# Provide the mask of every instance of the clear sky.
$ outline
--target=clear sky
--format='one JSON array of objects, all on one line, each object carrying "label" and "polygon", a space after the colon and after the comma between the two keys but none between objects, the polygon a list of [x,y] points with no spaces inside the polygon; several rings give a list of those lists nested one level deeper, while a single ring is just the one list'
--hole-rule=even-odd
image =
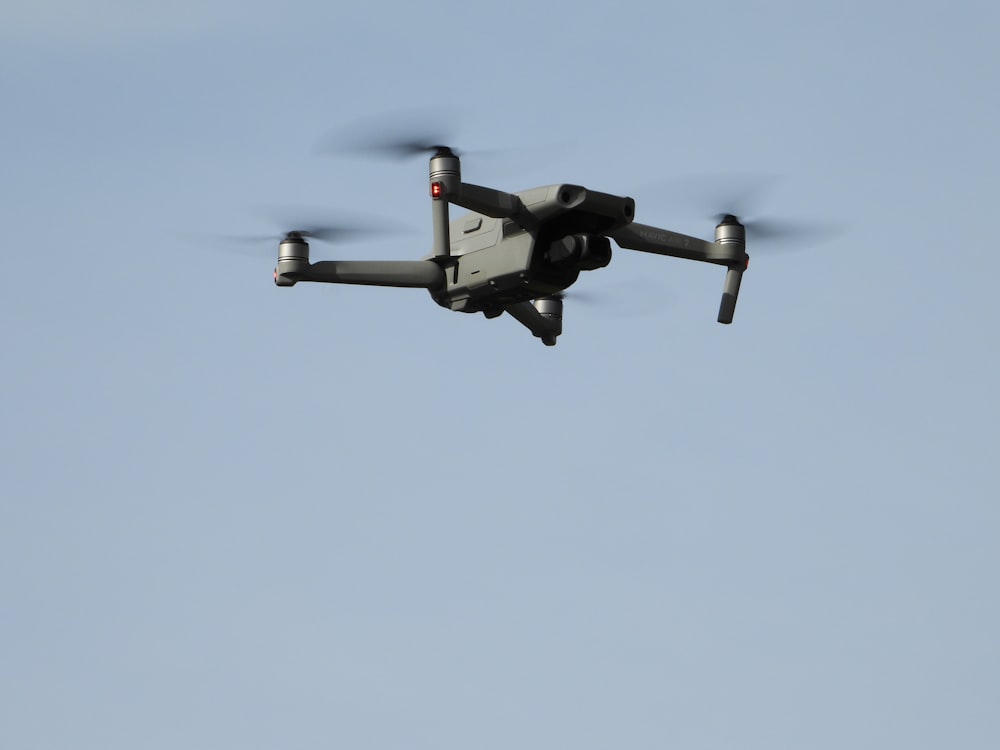
[{"label": "clear sky", "polygon": [[[602,3],[304,2],[181,0],[148,8],[118,0],[6,0],[0,13],[0,221],[7,236],[0,387],[0,746],[7,748],[479,748],[992,748],[1000,746],[998,379],[995,285],[999,107],[996,3],[796,2]],[[560,345],[546,349],[515,321],[449,313],[420,291],[272,284],[276,243],[235,245],[216,236],[280,233],[282,217],[380,216],[407,231],[357,244],[313,246],[313,258],[420,258],[431,246],[425,163],[318,156],[314,147],[332,130],[382,112],[444,106],[458,147],[512,149],[507,158],[468,157],[464,178],[511,191],[565,180],[636,198],[638,220],[710,239],[713,222],[675,190],[679,176],[778,175],[758,206],[761,215],[839,225],[837,236],[772,253],[753,245],[734,326],[715,323],[724,273],[719,268],[617,249],[611,266],[580,279],[594,305],[568,299]]]}]

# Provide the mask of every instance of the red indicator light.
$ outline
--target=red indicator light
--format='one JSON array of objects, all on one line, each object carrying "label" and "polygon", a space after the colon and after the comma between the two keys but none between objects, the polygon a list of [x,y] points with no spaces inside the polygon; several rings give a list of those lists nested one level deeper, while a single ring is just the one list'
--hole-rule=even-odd
[{"label": "red indicator light", "polygon": [[440,182],[433,182],[431,185],[431,194],[432,198],[436,199],[440,199],[442,197],[444,190],[444,185]]}]

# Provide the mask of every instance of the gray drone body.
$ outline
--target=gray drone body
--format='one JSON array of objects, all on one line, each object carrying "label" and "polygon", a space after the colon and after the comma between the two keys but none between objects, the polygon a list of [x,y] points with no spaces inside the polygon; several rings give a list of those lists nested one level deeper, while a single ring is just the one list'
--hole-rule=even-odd
[{"label": "gray drone body", "polygon": [[[311,264],[305,232],[290,232],[280,244],[275,284],[289,287],[300,281],[425,288],[439,305],[458,312],[482,313],[490,319],[507,312],[547,345],[554,345],[562,330],[562,292],[576,282],[581,272],[608,266],[612,256],[611,239],[622,248],[724,265],[727,271],[718,322],[731,323],[743,272],[748,265],[744,228],[735,217],[726,215],[716,228],[716,241],[711,242],[634,222],[635,206],[633,199],[594,191],[577,185],[563,184],[510,193],[461,182],[459,158],[447,147],[437,147],[430,161],[430,185],[434,239],[433,252],[420,261],[322,261]],[[450,204],[465,208],[470,212],[451,222]]]}]

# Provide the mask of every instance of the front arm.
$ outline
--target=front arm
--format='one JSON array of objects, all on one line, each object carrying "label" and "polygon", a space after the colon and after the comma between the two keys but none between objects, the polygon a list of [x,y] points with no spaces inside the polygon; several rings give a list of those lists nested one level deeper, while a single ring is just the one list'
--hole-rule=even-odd
[{"label": "front arm", "polygon": [[275,273],[275,283],[280,286],[291,286],[298,282],[312,282],[434,289],[444,286],[445,280],[444,270],[434,261],[321,261],[311,264],[307,261],[279,260],[279,266]]},{"label": "front arm", "polygon": [[743,247],[733,244],[721,244],[634,222],[608,234],[622,248],[728,266],[742,261],[745,255]]},{"label": "front arm", "polygon": [[727,266],[727,271],[717,321],[727,325],[732,322],[738,297],[742,275],[748,265],[749,259],[745,245],[745,229],[734,216],[726,216],[716,228],[716,242],[711,242],[647,225],[632,223],[608,234],[622,248]]}]

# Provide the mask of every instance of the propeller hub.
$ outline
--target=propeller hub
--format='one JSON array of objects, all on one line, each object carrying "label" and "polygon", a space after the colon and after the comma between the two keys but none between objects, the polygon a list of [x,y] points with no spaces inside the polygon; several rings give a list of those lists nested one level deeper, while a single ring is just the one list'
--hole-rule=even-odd
[{"label": "propeller hub", "polygon": [[297,233],[291,232],[279,243],[279,261],[284,260],[303,260],[308,262],[309,258],[309,244]]},{"label": "propeller hub", "polygon": [[429,162],[429,175],[431,186],[431,195],[436,198],[444,198],[458,193],[461,183],[461,172],[460,159],[447,147],[439,145]]},{"label": "propeller hub", "polygon": [[715,236],[716,243],[723,244],[734,244],[745,245],[746,239],[746,231],[744,227],[735,216],[727,213],[716,227]]}]

